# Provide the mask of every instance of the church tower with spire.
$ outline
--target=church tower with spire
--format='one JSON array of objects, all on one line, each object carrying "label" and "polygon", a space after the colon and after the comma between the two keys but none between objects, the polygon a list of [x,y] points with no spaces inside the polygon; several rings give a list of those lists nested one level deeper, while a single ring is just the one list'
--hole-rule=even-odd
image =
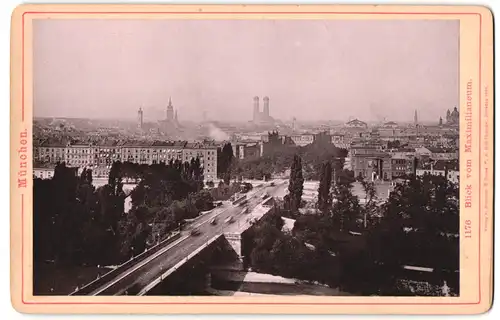
[{"label": "church tower with spire", "polygon": [[418,121],[417,110],[415,110],[414,115],[414,125],[416,126],[418,125]]},{"label": "church tower with spire", "polygon": [[174,119],[174,109],[172,103],[171,98],[170,96],[169,101],[167,108],[166,115],[166,120],[169,121],[173,121]]}]

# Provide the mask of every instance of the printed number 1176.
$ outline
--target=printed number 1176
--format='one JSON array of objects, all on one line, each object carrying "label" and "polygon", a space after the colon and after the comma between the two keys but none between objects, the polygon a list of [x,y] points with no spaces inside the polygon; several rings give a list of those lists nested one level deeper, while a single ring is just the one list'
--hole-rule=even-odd
[{"label": "printed number 1176", "polygon": [[472,224],[471,220],[465,220],[465,230],[464,234],[465,238],[472,238]]}]

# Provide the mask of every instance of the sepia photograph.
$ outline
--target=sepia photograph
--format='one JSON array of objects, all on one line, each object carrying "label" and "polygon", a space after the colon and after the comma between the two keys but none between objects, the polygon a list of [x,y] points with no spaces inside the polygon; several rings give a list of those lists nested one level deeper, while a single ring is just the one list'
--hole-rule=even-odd
[{"label": "sepia photograph", "polygon": [[14,308],[31,312],[106,313],[461,313],[482,312],[491,306],[492,220],[492,142],[493,118],[491,78],[491,15],[485,8],[457,7],[384,7],[292,6],[96,6],[32,5],[13,13],[11,187],[12,292]]},{"label": "sepia photograph", "polygon": [[239,21],[231,20],[37,20],[33,26],[34,197],[33,212],[34,295],[196,295],[459,296],[459,288],[459,21],[394,20],[330,21],[300,20]]}]

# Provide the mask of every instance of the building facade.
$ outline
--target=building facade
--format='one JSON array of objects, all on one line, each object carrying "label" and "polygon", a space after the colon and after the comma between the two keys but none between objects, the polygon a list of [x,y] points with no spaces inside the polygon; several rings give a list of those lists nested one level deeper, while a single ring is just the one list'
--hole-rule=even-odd
[{"label": "building facade", "polygon": [[392,155],[391,160],[391,171],[392,179],[396,179],[408,175],[412,174],[414,161],[414,156],[403,153],[397,153]]},{"label": "building facade", "polygon": [[66,158],[65,163],[66,161],[67,166],[74,167],[82,167],[91,166],[95,165],[95,151],[94,147],[90,144],[75,144],[66,146]]},{"label": "building facade", "polygon": [[191,159],[199,158],[204,170],[203,171],[205,181],[215,181],[217,178],[217,146],[200,143],[187,143],[185,147],[182,150],[182,162],[191,161]]},{"label": "building facade", "polygon": [[44,163],[53,163],[62,162],[66,161],[66,145],[60,143],[42,142],[39,147],[34,146],[34,159],[39,162]]},{"label": "building facade", "polygon": [[290,136],[291,140],[293,141],[295,145],[300,146],[305,146],[313,143],[314,141],[314,134],[310,134],[306,133],[305,134],[301,134],[295,135]]},{"label": "building facade", "polygon": [[437,148],[433,147],[426,148],[431,152],[430,157],[431,159],[436,160],[457,160],[458,158],[458,150],[454,149]]},{"label": "building facade", "polygon": [[259,158],[261,155],[263,142],[261,141],[258,142],[253,141],[249,142],[232,142],[231,145],[233,149],[233,153],[234,157],[241,160],[245,159],[250,160]]},{"label": "building facade", "polygon": [[33,169],[34,173],[33,172],[34,178],[45,179],[51,179],[54,175],[54,168],[53,166],[51,167],[35,168]]},{"label": "building facade", "polygon": [[[96,172],[92,174],[100,178],[107,177],[109,170],[114,162],[118,161],[149,165],[163,163],[168,163],[171,161],[189,161],[193,158],[199,157],[204,169],[204,173],[205,179],[211,180],[215,180],[217,173],[217,146],[204,143],[188,143],[184,141],[129,141],[119,142],[106,141],[96,144],[69,144],[64,146],[44,143],[34,147],[35,161],[38,171],[33,170],[35,175],[46,177],[50,174],[44,167],[43,170],[39,164],[54,164],[65,162],[68,167],[81,168],[89,168]],[[252,148],[248,146],[245,150],[245,155],[250,158],[254,154],[260,155],[260,146],[257,144]]]},{"label": "building facade", "polygon": [[362,178],[370,181],[379,180],[392,180],[392,167],[391,156],[374,146],[356,146],[351,149],[351,167],[356,178]]},{"label": "building facade", "polygon": [[419,164],[416,170],[416,176],[422,176],[428,174],[430,175],[446,177],[447,180],[458,185],[459,181],[459,176],[460,176],[458,160],[439,160],[437,161],[431,160],[426,162],[420,163]]}]

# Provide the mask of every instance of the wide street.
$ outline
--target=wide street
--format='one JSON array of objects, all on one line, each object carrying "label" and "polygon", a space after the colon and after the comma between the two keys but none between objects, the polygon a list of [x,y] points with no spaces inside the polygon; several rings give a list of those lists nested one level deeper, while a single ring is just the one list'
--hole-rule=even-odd
[{"label": "wide street", "polygon": [[[168,244],[163,248],[149,257],[119,274],[113,279],[91,293],[91,295],[136,295],[146,286],[159,277],[168,270],[178,264],[191,253],[205,244],[211,239],[224,233],[229,231],[228,227],[232,229],[246,222],[247,216],[243,211],[244,207],[236,206],[228,203],[204,215],[186,227],[181,233],[181,237],[173,243]],[[285,186],[284,182],[281,181],[273,186],[269,183],[265,183],[262,187],[255,188],[247,194],[248,198],[247,208],[250,211],[263,201],[262,196],[266,193],[270,195],[281,194]],[[229,217],[233,217],[234,221],[230,224],[224,221]],[[192,229],[198,229],[199,235],[191,235]],[[213,225],[210,222],[217,216],[217,224]]]}]

